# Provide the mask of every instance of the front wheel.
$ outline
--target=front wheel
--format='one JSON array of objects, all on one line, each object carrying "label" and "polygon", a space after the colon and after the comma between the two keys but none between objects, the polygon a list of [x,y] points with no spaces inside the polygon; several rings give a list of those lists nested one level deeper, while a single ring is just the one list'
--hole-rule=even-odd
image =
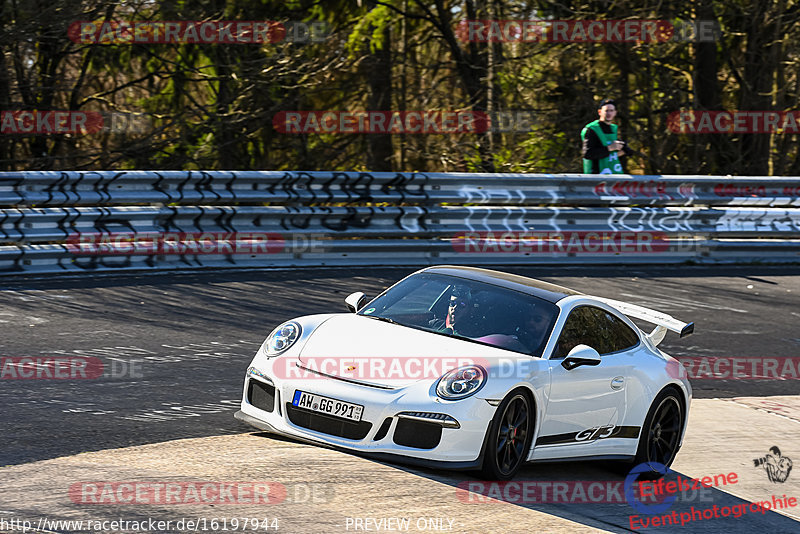
[{"label": "front wheel", "polygon": [[526,459],[533,435],[534,423],[534,415],[530,398],[522,392],[517,392],[505,398],[498,408],[490,425],[484,449],[481,476],[491,480],[509,480],[513,478]]},{"label": "front wheel", "polygon": [[[683,409],[677,393],[671,389],[662,392],[657,396],[650,409],[645,420],[640,437],[636,455],[631,467],[642,464],[660,464],[668,468],[674,460],[679,448],[683,419]],[[652,465],[649,470],[639,476],[644,479],[660,478],[663,474],[656,465]]]}]

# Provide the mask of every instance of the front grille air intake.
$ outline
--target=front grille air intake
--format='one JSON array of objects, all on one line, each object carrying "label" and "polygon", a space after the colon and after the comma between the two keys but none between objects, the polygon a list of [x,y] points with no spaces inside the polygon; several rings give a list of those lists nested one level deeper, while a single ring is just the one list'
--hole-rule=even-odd
[{"label": "front grille air intake", "polygon": [[402,418],[398,418],[398,420],[394,434],[393,441],[398,445],[422,449],[432,449],[438,446],[441,440],[442,426],[438,423],[419,421],[414,419]]},{"label": "front grille air intake", "polygon": [[273,411],[275,404],[275,388],[273,385],[264,383],[254,379],[250,379],[249,382],[247,394],[247,399],[250,404],[262,410],[269,412]]},{"label": "front grille air intake", "polygon": [[286,413],[291,423],[300,427],[335,436],[353,440],[360,440],[366,437],[372,426],[372,424],[366,421],[354,422],[298,408],[287,402],[285,405]]}]

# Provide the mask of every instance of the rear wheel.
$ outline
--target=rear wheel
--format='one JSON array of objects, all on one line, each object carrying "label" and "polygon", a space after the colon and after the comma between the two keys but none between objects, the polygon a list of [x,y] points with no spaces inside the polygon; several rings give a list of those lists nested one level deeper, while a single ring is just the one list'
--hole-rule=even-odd
[{"label": "rear wheel", "polygon": [[483,463],[481,474],[484,478],[494,480],[509,480],[513,477],[525,461],[529,450],[533,434],[534,416],[532,403],[527,394],[520,392],[514,392],[503,400],[499,406],[489,427],[483,455]]},{"label": "rear wheel", "polygon": [[669,389],[659,394],[651,406],[644,423],[640,437],[636,455],[630,467],[636,466],[644,463],[649,465],[649,469],[640,475],[640,479],[648,479],[659,478],[665,474],[659,464],[668,468],[674,460],[679,448],[680,439],[683,421],[683,409],[677,392]]}]

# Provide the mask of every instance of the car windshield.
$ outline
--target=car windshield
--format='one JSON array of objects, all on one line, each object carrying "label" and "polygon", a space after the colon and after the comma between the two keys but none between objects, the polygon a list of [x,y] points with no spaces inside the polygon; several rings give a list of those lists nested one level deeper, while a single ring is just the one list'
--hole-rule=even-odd
[{"label": "car windshield", "polygon": [[401,325],[459,338],[504,349],[540,357],[554,325],[558,314],[558,307],[552,303],[525,293],[482,282],[434,273],[419,273],[406,278],[388,289],[360,310],[359,315],[393,321]]}]

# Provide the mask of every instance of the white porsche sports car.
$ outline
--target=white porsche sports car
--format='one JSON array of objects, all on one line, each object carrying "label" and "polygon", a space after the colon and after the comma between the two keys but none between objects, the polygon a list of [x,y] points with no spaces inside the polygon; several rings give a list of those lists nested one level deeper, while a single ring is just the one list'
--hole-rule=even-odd
[{"label": "white porsche sports car", "polygon": [[[521,276],[470,267],[438,266],[416,271],[370,301],[359,291],[344,299],[352,313],[311,315],[293,319],[272,330],[246,372],[239,419],[262,430],[375,457],[419,465],[479,471],[489,479],[511,479],[524,462],[572,459],[610,459],[651,464],[654,477],[672,462],[682,443],[692,391],[682,364],[657,349],[669,329],[685,337],[694,325],[643,307],[589,295]],[[645,334],[630,318],[656,325]]]}]

